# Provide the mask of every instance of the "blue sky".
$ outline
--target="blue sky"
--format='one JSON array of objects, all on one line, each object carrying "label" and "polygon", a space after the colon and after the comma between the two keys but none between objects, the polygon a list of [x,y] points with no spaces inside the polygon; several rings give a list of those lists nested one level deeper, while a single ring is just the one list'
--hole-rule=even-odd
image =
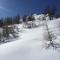
[{"label": "blue sky", "polygon": [[[32,13],[37,13],[38,14],[42,12],[47,5],[54,6],[56,6],[58,10],[59,11],[60,11],[60,0],[0,0],[0,17],[13,16],[14,16],[18,13],[22,16],[26,14],[28,15]],[[60,13],[60,12],[59,12],[59,13]]]}]

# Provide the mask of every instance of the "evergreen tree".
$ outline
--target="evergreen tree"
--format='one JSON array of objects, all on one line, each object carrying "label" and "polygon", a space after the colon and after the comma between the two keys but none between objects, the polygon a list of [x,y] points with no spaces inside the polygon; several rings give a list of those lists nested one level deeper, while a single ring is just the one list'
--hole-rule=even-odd
[{"label": "evergreen tree", "polygon": [[14,20],[12,21],[16,23],[14,24],[19,24],[20,22],[20,16],[21,15],[17,14],[18,15],[13,18]]},{"label": "evergreen tree", "polygon": [[27,19],[27,15],[24,15],[23,18],[23,22],[26,22],[27,21],[26,17]]},{"label": "evergreen tree", "polygon": [[44,11],[43,13],[46,14],[48,14],[50,18],[50,20],[54,18],[52,17],[55,17],[57,10],[57,9],[58,8],[54,7],[47,6]]},{"label": "evergreen tree", "polygon": [[1,17],[0,22],[0,27],[4,26],[3,25],[3,19]]}]

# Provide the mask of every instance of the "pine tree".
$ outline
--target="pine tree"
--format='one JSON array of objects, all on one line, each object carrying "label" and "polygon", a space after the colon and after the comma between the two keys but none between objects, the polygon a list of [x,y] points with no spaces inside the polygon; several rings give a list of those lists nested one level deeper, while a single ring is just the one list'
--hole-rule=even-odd
[{"label": "pine tree", "polygon": [[44,11],[43,13],[46,14],[48,14],[50,18],[51,21],[53,18],[53,16],[54,18],[57,12],[57,8],[53,6],[54,7],[47,6]]}]

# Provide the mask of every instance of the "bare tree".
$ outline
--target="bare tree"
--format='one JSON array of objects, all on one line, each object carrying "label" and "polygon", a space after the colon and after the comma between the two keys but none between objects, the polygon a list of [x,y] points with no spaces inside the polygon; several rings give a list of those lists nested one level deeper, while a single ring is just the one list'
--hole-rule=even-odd
[{"label": "bare tree", "polygon": [[47,48],[52,47],[56,49],[56,48],[60,48],[60,44],[59,44],[54,41],[57,37],[51,32],[48,26],[47,22],[46,20],[46,25],[47,37],[44,37],[48,39],[46,40],[49,41],[49,42],[46,47]]}]

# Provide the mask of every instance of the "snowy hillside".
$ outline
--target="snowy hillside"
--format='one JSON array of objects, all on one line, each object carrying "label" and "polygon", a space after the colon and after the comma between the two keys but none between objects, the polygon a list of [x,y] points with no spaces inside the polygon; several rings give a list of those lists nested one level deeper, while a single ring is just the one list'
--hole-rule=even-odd
[{"label": "snowy hillside", "polygon": [[[60,42],[59,39],[60,41],[60,17],[59,19],[49,21],[51,20],[49,20],[48,19],[47,24],[50,32],[51,30],[52,32],[56,37],[57,38],[53,41],[59,43],[58,45],[59,45],[57,49],[56,49],[52,47],[48,48],[49,49],[46,48],[47,44],[49,41],[47,41],[47,37],[46,26],[46,22],[45,24],[46,21],[37,22],[36,24],[39,23],[39,26],[38,27],[29,29],[30,28],[25,29],[27,28],[23,28],[23,24],[21,24],[17,25],[20,30],[19,35],[19,37],[15,39],[17,40],[12,42],[11,42],[0,45],[0,60],[60,60],[60,46],[59,48],[60,44],[59,46]],[[35,23],[37,21],[36,19]]]}]

